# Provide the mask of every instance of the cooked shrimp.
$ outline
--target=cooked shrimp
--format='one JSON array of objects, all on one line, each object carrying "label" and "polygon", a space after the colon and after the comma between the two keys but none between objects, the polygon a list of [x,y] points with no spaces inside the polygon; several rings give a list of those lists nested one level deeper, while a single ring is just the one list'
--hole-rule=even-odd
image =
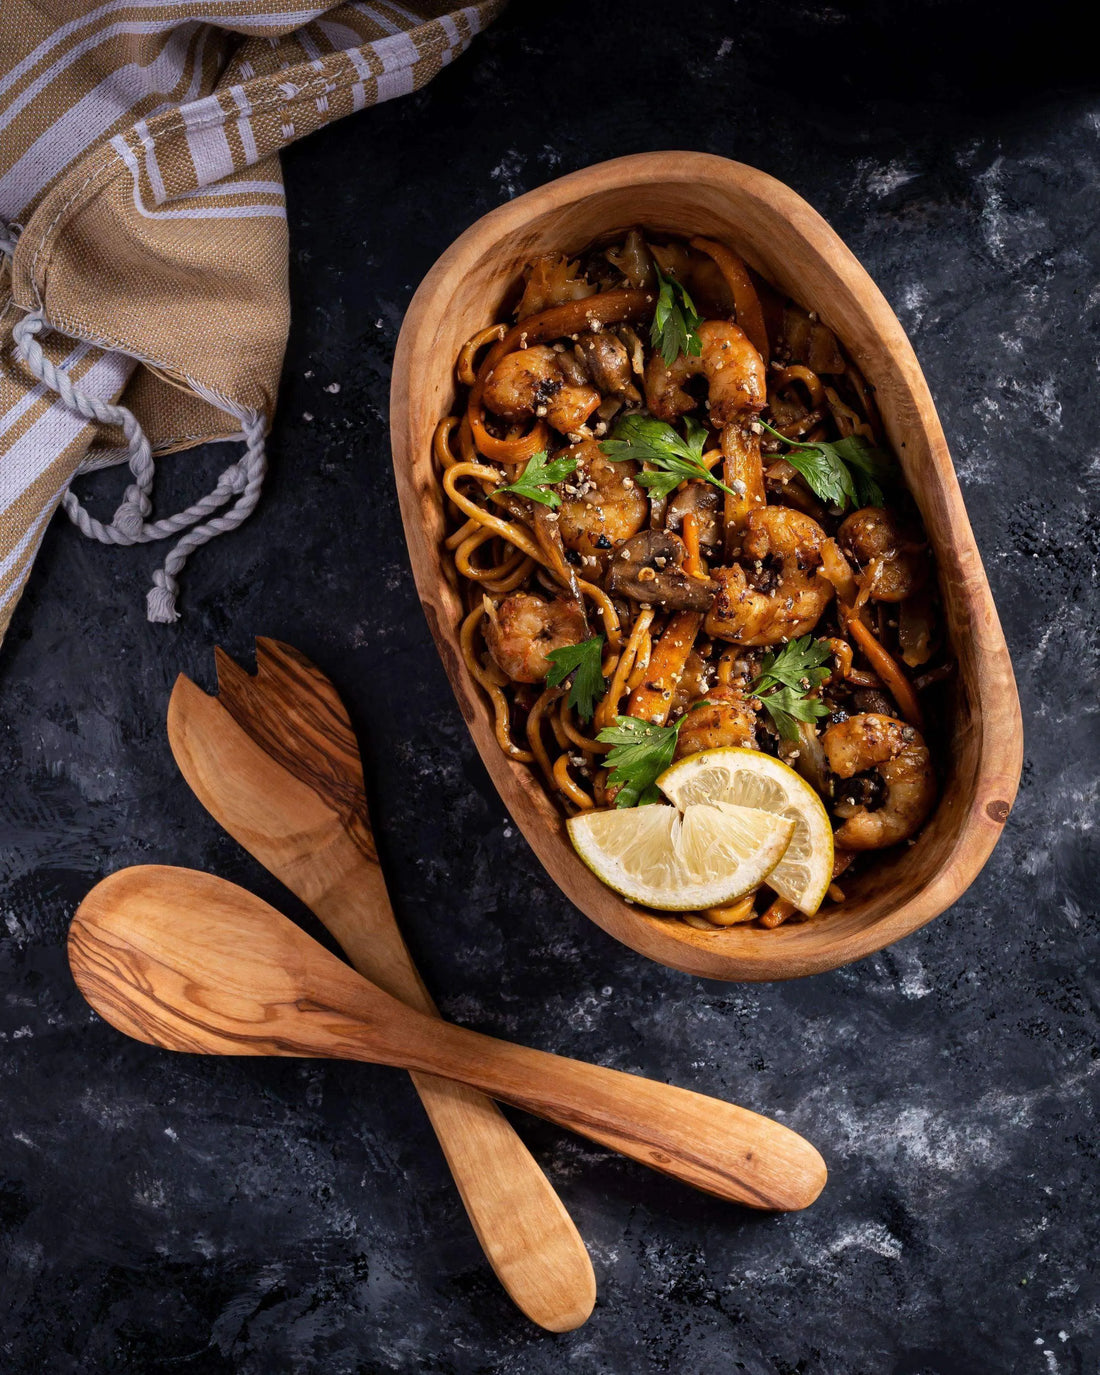
[{"label": "cooked shrimp", "polygon": [[709,689],[697,704],[689,707],[684,723],[680,729],[675,758],[680,759],[706,750],[733,746],[754,748],[756,744],[755,735],[755,716],[741,688],[733,684]]},{"label": "cooked shrimp", "polygon": [[611,551],[641,530],[648,519],[650,502],[636,481],[637,465],[631,462],[612,462],[604,457],[596,441],[586,440],[560,453],[556,457],[577,459],[578,466],[561,489],[562,503],[558,511],[558,525],[565,545],[583,556],[586,563],[603,568]]},{"label": "cooked shrimp", "polygon": [[838,543],[864,570],[860,580],[872,599],[884,602],[901,602],[923,587],[928,577],[928,563],[926,546],[908,537],[893,514],[879,507],[867,507],[853,513],[844,520],[837,533]]},{"label": "cooked shrimp", "polygon": [[492,659],[508,677],[517,682],[530,683],[544,680],[551,666],[547,653],[584,641],[586,634],[584,619],[576,606],[559,598],[549,602],[534,594],[519,592],[508,597],[497,606],[486,597],[485,608],[488,620],[485,636]]},{"label": "cooked shrimp", "polygon": [[668,422],[696,409],[699,403],[685,388],[685,382],[700,374],[707,380],[709,417],[714,424],[721,426],[746,415],[754,415],[761,410],[766,400],[765,371],[761,356],[738,326],[722,320],[707,320],[697,327],[702,351],[697,355],[681,354],[669,368],[657,352],[650,358],[645,369],[646,404],[654,416]]},{"label": "cooked shrimp", "polygon": [[813,630],[835,592],[831,583],[816,574],[826,534],[812,518],[786,507],[768,506],[754,511],[748,518],[746,532],[742,541],[741,562],[711,572],[720,587],[705,624],[706,632],[715,637],[754,647],[775,645]]},{"label": "cooked shrimp", "polygon": [[602,398],[595,388],[570,384],[559,367],[554,350],[545,344],[506,354],[489,372],[483,391],[483,403],[493,413],[507,420],[518,421],[534,416],[545,416],[552,427],[566,434],[576,431],[600,405]]},{"label": "cooked shrimp", "polygon": [[702,654],[693,649],[687,658],[682,676],[674,691],[670,714],[674,719],[683,715],[690,707],[709,696],[708,690],[714,679],[713,669]]},{"label": "cooked shrimp", "polygon": [[885,715],[870,713],[853,716],[826,729],[822,741],[830,769],[842,779],[854,783],[839,789],[840,799],[832,810],[845,821],[833,837],[838,849],[867,850],[889,846],[911,837],[928,817],[935,800],[936,790],[929,752],[920,733],[913,727]]}]

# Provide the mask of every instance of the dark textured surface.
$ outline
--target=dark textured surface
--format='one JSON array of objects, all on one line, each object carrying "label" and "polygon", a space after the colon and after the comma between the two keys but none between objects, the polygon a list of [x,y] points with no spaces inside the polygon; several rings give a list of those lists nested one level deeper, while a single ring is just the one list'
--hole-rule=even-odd
[{"label": "dark textured surface", "polygon": [[[689,26],[651,5],[516,7],[426,92],[336,126],[288,155],[294,325],[266,495],[254,520],[194,558],[175,629],[142,620],[151,551],[110,552],[53,527],[0,661],[0,1366],[6,1372],[361,1372],[832,1375],[1090,1375],[1098,1368],[1096,1069],[1097,493],[1100,482],[1096,377],[1100,103],[1067,66],[1081,47],[1049,7],[987,25],[958,6],[864,5],[861,19],[818,6],[693,5]],[[486,782],[439,668],[407,571],[385,433],[389,364],[403,311],[418,280],[459,230],[506,197],[601,157],[661,147],[695,147],[753,162],[790,183],[828,217],[877,279],[911,334],[937,400],[1017,667],[1028,740],[1023,787],[1000,848],[964,900],[932,926],[857,966],[791,985],[735,987],[688,979],[617,946],[550,888]],[[177,671],[211,683],[213,642],[246,659],[256,632],[294,642],[340,685],[365,742],[377,835],[399,914],[429,984],[450,1016],[483,1030],[682,1083],[779,1115],[822,1148],[833,1174],[821,1201],[797,1217],[754,1216],[708,1200],[538,1122],[519,1123],[589,1242],[601,1297],[588,1326],[563,1338],[539,1333],[512,1308],[485,1265],[407,1079],[379,1068],[183,1059],[128,1042],[95,1019],[71,986],[62,945],[72,908],[95,879],[121,864],[164,860],[213,869],[281,903],[286,895],[201,812],[175,770],[162,729],[166,697]],[[205,490],[193,458],[163,465],[168,489]],[[118,473],[91,484],[113,510]]]}]

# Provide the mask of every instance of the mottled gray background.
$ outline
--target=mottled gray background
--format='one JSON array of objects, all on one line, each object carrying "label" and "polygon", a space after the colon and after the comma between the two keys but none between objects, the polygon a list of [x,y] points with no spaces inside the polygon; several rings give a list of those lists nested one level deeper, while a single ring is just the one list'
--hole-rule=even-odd
[{"label": "mottled gray background", "polygon": [[[1100,464],[1096,375],[1100,98],[1082,79],[1091,62],[1064,11],[939,4],[517,6],[428,90],[332,128],[288,153],[294,322],[265,498],[246,528],[195,556],[177,628],[148,627],[142,609],[155,551],[108,552],[59,522],[51,531],[0,661],[0,1365],[3,1372],[222,1372],[681,1373],[685,1375],[1090,1375],[1098,1369],[1096,1063],[1097,493]],[[787,181],[828,217],[877,279],[911,335],[939,406],[1016,664],[1028,738],[1022,794],[992,862],[956,908],[895,948],[842,971],[789,985],[739,987],[696,980],[647,962],[590,925],[549,885],[486,782],[437,662],[408,573],[389,464],[386,417],[390,362],[402,314],[420,277],[461,228],[506,198],[592,160],[659,147],[699,148],[749,161]],[[256,632],[298,644],[341,686],[367,748],[372,807],[397,910],[429,984],[449,1016],[474,1027],[720,1094],[782,1117],[821,1147],[832,1173],[821,1201],[801,1216],[756,1216],[702,1197],[539,1122],[518,1120],[589,1242],[601,1296],[588,1326],[561,1338],[535,1330],[512,1308],[484,1263],[407,1078],[380,1068],[177,1058],[125,1040],[91,1015],[71,984],[62,943],[75,902],[102,873],[132,862],[177,862],[214,870],[284,904],[287,896],[200,811],[175,770],[163,732],[165,700],[180,669],[209,684],[214,642],[247,659]],[[220,460],[215,453],[163,463],[165,494],[197,494]],[[86,483],[107,513],[117,504],[118,473]]]}]

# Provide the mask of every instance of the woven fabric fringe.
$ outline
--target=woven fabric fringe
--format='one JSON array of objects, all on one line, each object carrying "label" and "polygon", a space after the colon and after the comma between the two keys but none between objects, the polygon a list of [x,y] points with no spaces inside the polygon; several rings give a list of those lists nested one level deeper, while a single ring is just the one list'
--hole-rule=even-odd
[{"label": "woven fabric fringe", "polygon": [[[270,425],[288,327],[286,210],[278,154],[283,147],[335,119],[420,88],[461,52],[502,6],[495,0],[455,8],[438,0],[302,5],[300,0],[203,0],[201,20],[188,4],[140,0],[141,23],[124,22],[129,0],[76,8],[63,24],[47,18],[38,0],[4,0],[7,69],[0,72],[0,637],[22,591],[47,522],[59,504],[84,536],[118,547],[173,539],[146,599],[150,621],[175,621],[180,572],[195,549],[247,520],[259,501],[266,465],[264,434]],[[155,454],[228,439],[243,440],[244,449],[207,494],[183,511],[154,518]],[[131,478],[111,521],[96,520],[69,488],[76,472],[125,460]]]}]

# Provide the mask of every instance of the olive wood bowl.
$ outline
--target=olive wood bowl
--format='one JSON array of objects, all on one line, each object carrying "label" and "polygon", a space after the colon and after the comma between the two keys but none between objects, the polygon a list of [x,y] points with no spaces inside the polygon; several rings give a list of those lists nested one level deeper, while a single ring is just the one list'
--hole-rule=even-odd
[{"label": "olive wood bowl", "polygon": [[[724,980],[784,979],[829,970],[878,950],[937,917],[967,889],[996,845],[1017,790],[1022,760],[1022,719],[1009,655],[929,388],[899,321],[870,277],[828,224],[792,190],[759,170],[717,157],[688,151],[627,156],[560,178],[485,215],[457,239],[423,279],[406,316],[396,350],[391,397],[392,451],[405,534],[418,593],[462,714],[500,796],[552,879],[581,911],[616,938],[654,960],[694,974]],[[913,844],[884,854],[869,871],[844,884],[848,900],[834,911],[769,930],[746,924],[708,933],[630,905],[600,883],[573,852],[560,813],[533,767],[507,760],[495,741],[490,704],[465,667],[458,640],[462,603],[444,565],[445,497],[432,461],[432,432],[456,404],[455,361],[461,346],[476,330],[496,321],[526,262],[546,251],[576,252],[592,241],[635,225],[682,236],[701,235],[727,243],[754,269],[829,325],[875,390],[884,425],[922,515],[936,558],[949,640],[959,666],[936,756],[943,778],[937,809]]]}]

